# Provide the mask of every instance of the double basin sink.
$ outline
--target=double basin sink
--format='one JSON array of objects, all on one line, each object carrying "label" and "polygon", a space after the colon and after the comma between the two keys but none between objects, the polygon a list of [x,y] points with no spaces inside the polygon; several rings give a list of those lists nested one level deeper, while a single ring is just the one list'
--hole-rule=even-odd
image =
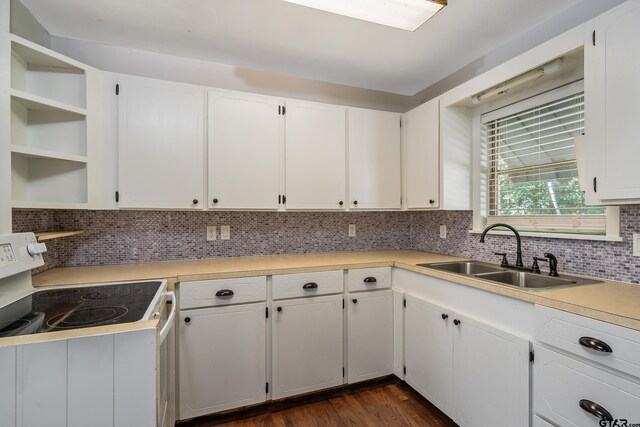
[{"label": "double basin sink", "polygon": [[600,283],[600,281],[579,277],[564,275],[560,277],[553,277],[549,276],[544,273],[541,274],[525,271],[512,270],[493,264],[476,261],[458,261],[454,262],[448,262],[417,264],[419,266],[460,275],[469,276],[505,285],[527,289],[542,289],[563,286],[573,286]]}]

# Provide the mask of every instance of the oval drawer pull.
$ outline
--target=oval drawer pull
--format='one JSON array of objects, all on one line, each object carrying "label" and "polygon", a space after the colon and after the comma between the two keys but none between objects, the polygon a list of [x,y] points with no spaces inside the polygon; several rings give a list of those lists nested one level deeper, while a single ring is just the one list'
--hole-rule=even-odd
[{"label": "oval drawer pull", "polygon": [[217,292],[215,293],[216,297],[230,297],[234,295],[234,293],[232,290],[224,289]]},{"label": "oval drawer pull", "polygon": [[313,282],[309,282],[309,283],[304,284],[302,288],[305,289],[316,289],[318,288],[318,284]]},{"label": "oval drawer pull", "polygon": [[589,413],[594,416],[606,421],[613,421],[613,417],[610,412],[600,405],[592,401],[585,399],[579,401],[579,405],[584,411]]},{"label": "oval drawer pull", "polygon": [[609,345],[602,341],[598,339],[590,337],[581,337],[578,342],[584,347],[597,351],[607,353],[612,353],[612,349]]},{"label": "oval drawer pull", "polygon": [[377,279],[374,277],[367,277],[364,279],[364,283],[367,284],[373,284],[377,283]]}]

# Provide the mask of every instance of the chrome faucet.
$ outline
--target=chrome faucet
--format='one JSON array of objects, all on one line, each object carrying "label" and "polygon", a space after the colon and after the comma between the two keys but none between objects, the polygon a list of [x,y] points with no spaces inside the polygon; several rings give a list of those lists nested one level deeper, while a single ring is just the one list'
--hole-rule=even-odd
[{"label": "chrome faucet", "polygon": [[507,224],[501,223],[497,223],[489,226],[485,228],[481,235],[480,239],[480,243],[485,243],[485,237],[488,231],[494,228],[499,227],[504,227],[512,231],[516,237],[516,241],[517,245],[516,252],[517,257],[515,267],[523,268],[522,254],[521,245],[521,238],[517,230],[513,227]]}]

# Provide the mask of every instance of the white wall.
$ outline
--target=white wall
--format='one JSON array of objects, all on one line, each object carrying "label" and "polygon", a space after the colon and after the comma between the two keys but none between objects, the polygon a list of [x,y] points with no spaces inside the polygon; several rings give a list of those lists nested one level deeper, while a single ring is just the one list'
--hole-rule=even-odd
[{"label": "white wall", "polygon": [[14,34],[46,47],[50,47],[50,35],[46,30],[31,14],[19,0],[10,0],[10,31]]},{"label": "white wall", "polygon": [[65,55],[102,70],[174,81],[283,97],[346,105],[399,112],[407,111],[411,97],[378,91],[303,79],[295,77],[243,68],[224,64],[133,49],[53,36],[51,40],[51,48]]},{"label": "white wall", "polygon": [[10,0],[0,0],[0,234],[11,233],[11,178],[10,143],[11,134],[10,127],[10,98],[9,94],[10,86],[10,45],[4,38],[9,33]]}]

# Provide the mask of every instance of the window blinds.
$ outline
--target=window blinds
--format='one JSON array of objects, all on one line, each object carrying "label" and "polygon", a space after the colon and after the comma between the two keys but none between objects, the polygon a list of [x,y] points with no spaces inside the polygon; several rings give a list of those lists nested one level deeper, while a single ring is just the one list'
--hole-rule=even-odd
[{"label": "window blinds", "polygon": [[584,132],[584,93],[581,92],[485,122],[488,175],[488,223],[508,222],[522,229],[556,232],[582,232],[599,234],[604,232],[606,224],[604,208],[584,206],[584,196],[579,187],[574,138]]}]

